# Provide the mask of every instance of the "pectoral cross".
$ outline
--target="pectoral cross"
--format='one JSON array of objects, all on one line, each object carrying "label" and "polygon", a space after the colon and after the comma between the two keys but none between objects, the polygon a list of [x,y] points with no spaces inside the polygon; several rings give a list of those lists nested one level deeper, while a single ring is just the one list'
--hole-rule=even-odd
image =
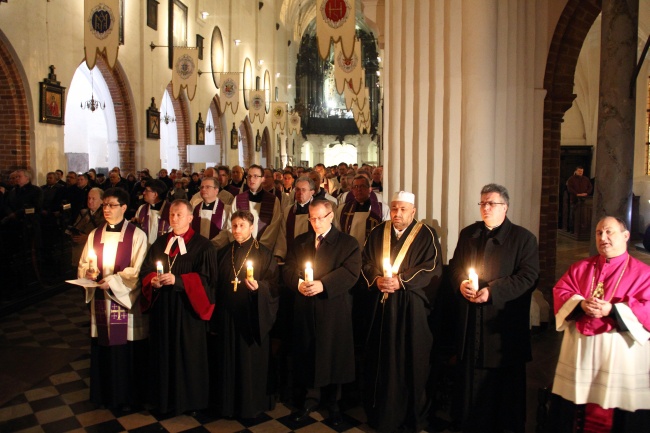
[{"label": "pectoral cross", "polygon": [[593,293],[592,296],[596,298],[602,299],[604,295],[604,283],[605,282],[601,281],[597,284],[596,288]]},{"label": "pectoral cross", "polygon": [[237,291],[237,287],[240,281],[236,275],[235,279],[230,283],[233,283],[233,291],[235,292]]}]

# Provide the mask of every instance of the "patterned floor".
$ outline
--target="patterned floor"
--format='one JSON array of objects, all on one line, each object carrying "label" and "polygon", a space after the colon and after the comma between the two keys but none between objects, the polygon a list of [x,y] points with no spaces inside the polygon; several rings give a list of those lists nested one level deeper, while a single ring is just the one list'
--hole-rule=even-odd
[{"label": "patterned floor", "polygon": [[19,371],[23,369],[10,353],[28,349],[38,350],[45,356],[56,350],[70,353],[75,359],[23,392],[5,389],[4,393],[13,396],[0,409],[0,432],[44,432],[48,433],[71,432],[96,432],[101,433],[134,432],[289,432],[368,432],[373,431],[364,423],[365,417],[361,408],[354,408],[344,413],[344,423],[337,427],[328,424],[326,411],[312,413],[307,421],[296,423],[290,418],[291,410],[279,402],[273,411],[269,411],[255,419],[213,419],[206,415],[166,417],[145,411],[127,413],[115,410],[98,409],[88,401],[89,387],[89,346],[88,311],[78,290],[72,288],[60,294],[0,320],[0,351],[6,355],[0,362],[0,369],[6,370],[10,367]]}]

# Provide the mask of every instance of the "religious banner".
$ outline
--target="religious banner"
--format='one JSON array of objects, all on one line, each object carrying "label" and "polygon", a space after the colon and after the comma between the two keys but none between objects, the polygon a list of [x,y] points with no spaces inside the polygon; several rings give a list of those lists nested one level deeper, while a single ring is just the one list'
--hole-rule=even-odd
[{"label": "religious banner", "polygon": [[358,94],[362,87],[364,81],[365,71],[361,66],[361,44],[358,40],[355,45],[353,54],[350,58],[346,58],[342,51],[340,42],[335,44],[334,67],[334,74],[337,92],[343,94],[347,85],[353,93]]},{"label": "religious banner", "polygon": [[240,73],[222,73],[220,83],[221,96],[220,100],[221,104],[221,112],[225,113],[226,106],[230,105],[233,114],[237,114],[239,102],[240,78]]},{"label": "religious banner", "polygon": [[365,87],[363,93],[360,93],[357,98],[353,100],[352,106],[352,110],[355,121],[357,121],[360,114],[364,112],[365,109],[369,107],[369,91]]},{"label": "religious banner", "polygon": [[105,55],[108,65],[112,69],[117,59],[119,44],[119,28],[120,24],[119,7],[119,0],[85,0],[84,7],[84,34],[85,56],[86,62],[88,69],[93,69],[96,63],[96,57],[98,52]]},{"label": "religious banner", "polygon": [[355,39],[355,0],[317,0],[316,17],[316,30],[320,57],[326,60],[329,56],[331,43],[341,42],[343,54],[346,58],[352,57],[354,51]]},{"label": "religious banner", "polygon": [[287,121],[287,104],[283,102],[274,102],[271,104],[272,126],[273,130],[276,130],[277,126],[279,126],[281,131],[284,131]]},{"label": "religious banner", "polygon": [[190,101],[194,98],[197,86],[198,52],[197,48],[174,47],[173,52],[172,85],[172,92],[174,99],[178,99],[182,88],[185,87]]},{"label": "religious banner", "polygon": [[266,111],[265,90],[250,90],[249,97],[251,103],[249,111],[249,116],[251,123],[254,123],[256,118],[258,118],[260,123],[263,123],[264,121]]},{"label": "religious banner", "polygon": [[289,134],[295,133],[296,134],[300,134],[301,126],[301,118],[298,112],[294,111],[291,115],[289,119]]},{"label": "religious banner", "polygon": [[361,90],[366,88],[365,85],[365,70],[362,69],[361,78],[361,86],[356,92],[353,88],[350,81],[346,81],[344,87],[344,93],[346,108],[348,111],[352,110],[353,105],[359,98],[363,98],[363,94]]}]

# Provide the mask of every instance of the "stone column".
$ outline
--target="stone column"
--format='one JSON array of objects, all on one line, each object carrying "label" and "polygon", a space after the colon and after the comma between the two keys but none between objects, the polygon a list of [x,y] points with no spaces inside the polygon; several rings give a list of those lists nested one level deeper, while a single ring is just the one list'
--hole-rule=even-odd
[{"label": "stone column", "polygon": [[[594,231],[598,219],[606,215],[618,216],[626,220],[629,227],[631,220],[635,125],[635,98],[630,98],[630,88],[637,57],[638,23],[638,0],[602,0],[602,16],[600,70],[600,94],[596,159],[596,179],[592,225]],[[595,245],[592,245],[592,253],[596,253]]]}]

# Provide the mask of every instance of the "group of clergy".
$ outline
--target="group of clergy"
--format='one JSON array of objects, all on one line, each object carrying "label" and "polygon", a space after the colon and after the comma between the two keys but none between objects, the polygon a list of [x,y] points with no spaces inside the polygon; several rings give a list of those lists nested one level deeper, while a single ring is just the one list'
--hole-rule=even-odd
[{"label": "group of clergy", "polygon": [[[415,219],[415,195],[404,191],[393,194],[388,207],[373,190],[369,176],[355,175],[349,192],[334,199],[327,195],[328,181],[315,170],[297,179],[290,195],[264,186],[265,169],[255,164],[249,168],[245,187],[232,185],[228,167],[207,168],[198,193],[189,200],[164,201],[164,190],[153,180],[145,184],[144,203],[131,222],[124,219],[129,197],[122,189],[108,189],[103,196],[103,212],[106,223],[90,233],[79,262],[78,277],[86,279],[86,302],[91,303],[91,402],[125,409],[143,404],[161,412],[181,413],[209,409],[217,416],[252,418],[272,408],[274,400],[270,363],[270,335],[284,301],[291,300],[288,329],[295,385],[301,389],[303,398],[292,416],[295,423],[309,423],[310,413],[323,408],[334,427],[345,422],[339,406],[342,385],[355,381],[355,350],[363,350],[363,403],[370,426],[381,432],[418,431],[426,426],[431,401],[430,376],[434,333],[431,314],[443,274],[439,237],[433,228]],[[530,360],[529,315],[531,295],[537,284],[539,269],[537,243],[533,234],[508,220],[509,195],[505,187],[489,183],[480,192],[481,221],[463,229],[449,266],[451,286],[456,298],[458,356],[463,370],[455,401],[464,432],[525,431],[526,362]],[[614,302],[630,302],[620,286],[625,267],[613,289],[607,280],[616,270],[599,276],[596,294],[583,293],[577,308],[563,313],[567,321],[598,319],[606,325],[578,327],[578,332],[588,336],[620,331],[618,324],[637,316],[643,323],[634,327],[642,341],[649,315],[637,315],[649,305],[641,300],[625,309],[611,308]],[[558,394],[575,404],[591,403],[589,392]],[[648,273],[645,266],[633,261],[624,282],[641,272]],[[595,272],[601,261],[595,260],[588,270]],[[586,370],[573,356],[578,373]],[[607,410],[610,399],[596,402]],[[630,405],[614,406],[629,411]],[[570,379],[562,389],[572,388]]]}]

